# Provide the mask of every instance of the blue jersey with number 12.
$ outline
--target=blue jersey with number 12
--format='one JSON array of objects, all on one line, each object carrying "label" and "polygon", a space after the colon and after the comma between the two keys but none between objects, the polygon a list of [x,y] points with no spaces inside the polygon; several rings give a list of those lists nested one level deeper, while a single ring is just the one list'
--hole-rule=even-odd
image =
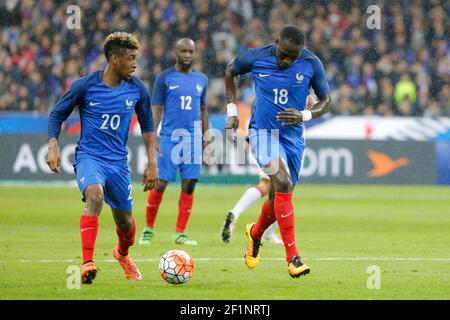
[{"label": "blue jersey with number 12", "polygon": [[277,113],[289,108],[294,108],[300,110],[304,110],[306,106],[306,102],[311,86],[318,97],[324,96],[330,92],[323,65],[318,57],[310,51],[304,48],[297,59],[287,69],[281,69],[278,64],[275,53],[275,45],[272,44],[261,48],[250,49],[237,56],[232,62],[232,68],[235,74],[241,74],[252,72],[255,84],[256,98],[253,115],[250,121],[250,128],[259,129],[278,129],[280,132],[280,141],[295,144],[302,140],[304,128],[303,123],[294,125],[284,126],[276,119]]},{"label": "blue jersey with number 12", "polygon": [[164,113],[162,123],[162,129],[160,135],[163,137],[170,137],[175,130],[180,129],[188,130],[191,135],[200,130],[201,135],[201,108],[205,106],[208,81],[207,77],[202,72],[193,71],[190,73],[184,73],[177,71],[173,66],[160,73],[156,78],[153,90],[152,101],[152,105],[159,105],[163,107]]}]

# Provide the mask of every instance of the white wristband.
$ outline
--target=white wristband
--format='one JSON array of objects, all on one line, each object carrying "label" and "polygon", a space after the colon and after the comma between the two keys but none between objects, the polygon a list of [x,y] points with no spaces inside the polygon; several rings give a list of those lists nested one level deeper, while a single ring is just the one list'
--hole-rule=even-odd
[{"label": "white wristband", "polygon": [[301,111],[301,112],[303,120],[303,122],[304,122],[308,121],[312,119],[312,114],[310,110],[305,110]]},{"label": "white wristband", "polygon": [[228,117],[236,117],[238,116],[237,109],[237,105],[233,103],[228,103],[227,106],[227,113]]}]

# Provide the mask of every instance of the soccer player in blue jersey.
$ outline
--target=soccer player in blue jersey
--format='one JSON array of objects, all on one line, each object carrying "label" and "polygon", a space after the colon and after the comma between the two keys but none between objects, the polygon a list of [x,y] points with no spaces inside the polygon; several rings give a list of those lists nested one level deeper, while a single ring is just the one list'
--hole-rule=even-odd
[{"label": "soccer player in blue jersey", "polygon": [[[281,32],[275,44],[248,50],[237,56],[228,66],[225,78],[226,91],[228,102],[227,108],[228,118],[226,127],[229,137],[231,129],[236,129],[238,125],[237,110],[235,103],[236,89],[234,78],[238,75],[252,72],[255,83],[256,101],[249,127],[249,139],[255,158],[271,179],[271,188],[268,199],[264,204],[257,222],[246,226],[248,243],[245,255],[245,263],[251,270],[258,265],[262,234],[273,222],[277,221],[285,248],[289,275],[295,278],[310,272],[310,268],[302,262],[295,240],[294,211],[292,200],[293,189],[298,180],[305,144],[303,134],[305,122],[321,116],[329,111],[331,99],[330,92],[323,65],[318,57],[304,47],[305,37],[302,31],[294,26],[286,26]],[[320,100],[310,108],[306,108],[306,102],[311,87]]]},{"label": "soccer player in blue jersey", "polygon": [[76,106],[79,110],[81,123],[81,134],[75,153],[74,167],[78,184],[86,204],[80,222],[83,262],[81,273],[81,282],[87,284],[92,283],[98,270],[93,260],[95,243],[98,230],[98,220],[104,201],[111,207],[118,237],[118,245],[113,251],[113,256],[120,263],[128,280],[141,280],[141,274],[133,261],[128,255],[129,247],[134,244],[136,226],[132,216],[132,187],[127,158],[128,153],[126,146],[133,109],[137,115],[148,157],[148,165],[144,173],[143,184],[145,192],[152,189],[157,182],[156,139],[150,104],[150,95],[145,85],[132,74],[136,67],[136,53],[140,43],[133,35],[123,32],[115,32],[107,36],[104,45],[104,53],[108,62],[104,71],[97,71],[75,81],[67,92],[60,98],[49,115],[48,130],[48,152],[47,163],[52,171],[59,172],[61,158],[57,141],[60,134],[62,124],[68,117]]},{"label": "soccer player in blue jersey", "polygon": [[[255,203],[269,193],[271,182],[270,177],[259,167],[259,183],[255,186],[248,188],[233,208],[226,213],[225,217],[225,221],[222,227],[221,234],[222,240],[226,243],[230,242],[233,231],[235,228],[236,223],[240,216]],[[275,222],[265,230],[262,237],[263,241],[268,241],[274,244],[283,244],[283,242],[275,233],[276,229],[278,229],[278,224]],[[306,108],[311,108],[317,102],[313,96],[310,94],[307,98]],[[247,141],[245,145],[245,151],[248,147]],[[253,154],[250,152],[250,158],[254,158]],[[257,163],[256,159],[251,162]]]},{"label": "soccer player in blue jersey", "polygon": [[[160,203],[168,183],[175,181],[178,170],[181,178],[181,192],[178,204],[178,217],[173,241],[177,244],[197,245],[197,241],[190,238],[185,234],[185,230],[193,204],[194,189],[199,178],[202,160],[202,135],[208,130],[208,115],[206,107],[206,96],[208,81],[207,77],[202,73],[192,69],[192,65],[195,51],[195,44],[193,40],[186,38],[177,41],[175,51],[176,65],[165,70],[156,77],[152,97],[152,105],[154,116],[154,127],[158,127],[162,118],[159,146],[158,163],[158,186],[149,193],[146,211],[146,224],[139,242],[141,244],[149,244],[154,236],[154,224]],[[204,142],[203,146],[205,149],[208,143]]]}]

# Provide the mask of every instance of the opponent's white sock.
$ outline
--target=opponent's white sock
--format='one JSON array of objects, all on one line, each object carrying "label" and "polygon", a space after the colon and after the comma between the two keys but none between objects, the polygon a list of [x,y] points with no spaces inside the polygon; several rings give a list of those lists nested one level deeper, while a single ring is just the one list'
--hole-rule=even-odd
[{"label": "opponent's white sock", "polygon": [[246,190],[246,191],[239,200],[236,204],[234,208],[231,210],[234,216],[234,222],[236,222],[241,214],[243,212],[249,208],[260,199],[261,199],[262,195],[260,189],[259,191],[256,187],[252,187]]},{"label": "opponent's white sock", "polygon": [[265,231],[263,234],[263,238],[267,240],[270,240],[275,233],[278,227],[278,223],[276,221],[270,225]]}]

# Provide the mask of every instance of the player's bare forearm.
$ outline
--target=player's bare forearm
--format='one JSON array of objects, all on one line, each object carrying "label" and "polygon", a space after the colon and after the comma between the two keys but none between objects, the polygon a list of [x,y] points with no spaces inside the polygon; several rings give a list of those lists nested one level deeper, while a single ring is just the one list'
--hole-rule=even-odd
[{"label": "player's bare forearm", "polygon": [[[156,129],[157,131],[162,118],[163,108],[162,106],[158,105],[153,105],[152,108],[153,118],[155,131]],[[160,152],[159,145],[158,141],[156,139],[156,153],[158,153]]]},{"label": "player's bare forearm", "polygon": [[319,97],[319,101],[311,106],[312,107],[306,108],[311,112],[313,120],[315,118],[316,118],[320,117],[330,111],[331,102],[331,98],[330,94],[328,94],[322,97]]},{"label": "player's bare forearm", "polygon": [[202,130],[203,138],[204,143],[206,137],[207,142],[210,142],[210,137],[208,136],[209,132],[209,123],[208,112],[206,106],[205,106],[201,108]]},{"label": "player's bare forearm", "polygon": [[156,162],[156,131],[152,131],[154,132],[147,132],[142,134],[142,136],[146,150],[147,155],[148,159],[148,163],[151,163]]},{"label": "player's bare forearm", "polygon": [[163,110],[162,106],[158,105],[153,105],[152,107],[154,126],[154,127],[156,131],[161,121]]},{"label": "player's bare forearm", "polygon": [[[236,86],[234,80],[235,76],[236,76],[233,71],[232,68],[231,64],[229,64],[226,70],[225,79],[225,88],[227,99],[228,104],[235,104],[236,94]],[[237,111],[236,113],[235,111],[236,115],[230,115],[230,113],[228,109],[228,105],[227,106],[228,119],[227,122],[225,129],[235,129],[238,127],[239,121],[237,115]],[[230,140],[231,138],[229,131],[227,131],[227,135]]]},{"label": "player's bare forearm", "polygon": [[227,100],[228,103],[235,103],[236,91],[236,87],[234,78],[236,76],[232,70],[232,68],[231,64],[229,64],[226,70],[225,77],[225,88]]},{"label": "player's bare forearm", "polygon": [[144,192],[149,190],[156,186],[158,175],[156,155],[156,131],[152,132],[143,133],[142,135],[147,154],[148,162],[147,167],[144,172],[144,175],[142,184],[144,187]]},{"label": "player's bare forearm", "polygon": [[209,164],[211,160],[211,150],[209,146],[210,146],[211,142],[211,137],[209,129],[209,123],[208,112],[206,106],[201,107],[202,130],[202,137],[203,153],[202,151],[203,157],[202,156],[203,160],[206,164]]},{"label": "player's bare forearm", "polygon": [[53,138],[49,138],[48,141],[48,145],[49,147],[53,147],[58,146],[58,142],[56,137],[51,137]]},{"label": "player's bare forearm", "polygon": [[56,137],[53,137],[48,140],[48,148],[47,163],[51,171],[59,173],[60,172],[60,168],[61,158],[58,144],[57,139]]}]

